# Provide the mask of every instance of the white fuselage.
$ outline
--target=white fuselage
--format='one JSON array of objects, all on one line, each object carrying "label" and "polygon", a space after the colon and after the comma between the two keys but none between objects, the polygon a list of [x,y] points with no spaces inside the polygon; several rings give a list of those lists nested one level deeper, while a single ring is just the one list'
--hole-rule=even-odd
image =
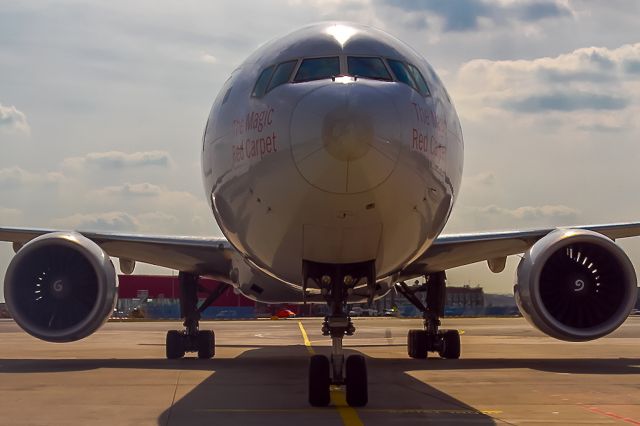
[{"label": "white fuselage", "polygon": [[[457,114],[442,84],[426,60],[402,42],[379,30],[347,23],[325,23],[307,27],[263,46],[234,71],[223,87],[212,108],[203,139],[202,162],[205,190],[217,222],[226,237],[251,265],[279,280],[295,284],[302,283],[302,260],[332,264],[354,263],[375,260],[376,277],[380,279],[391,276],[422,254],[443,229],[459,191],[463,162],[463,140]],[[339,58],[339,73],[331,77],[295,82],[305,58]],[[430,93],[425,94],[402,82],[391,68],[391,60],[416,66],[426,81]],[[255,84],[266,68],[287,62],[292,70],[284,83],[262,94]],[[388,69],[391,79],[383,80],[353,75],[354,58],[371,58]]]}]

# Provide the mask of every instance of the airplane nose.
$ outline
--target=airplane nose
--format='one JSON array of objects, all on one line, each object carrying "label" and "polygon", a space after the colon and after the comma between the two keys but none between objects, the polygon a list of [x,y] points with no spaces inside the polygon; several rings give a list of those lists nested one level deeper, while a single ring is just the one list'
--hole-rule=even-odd
[{"label": "airplane nose", "polygon": [[322,190],[334,193],[355,193],[370,190],[382,183],[392,172],[398,159],[401,136],[400,118],[392,98],[369,82],[354,81],[346,84],[336,82],[313,90],[302,98],[293,112],[291,123],[291,147],[294,160],[301,175],[312,185]]}]

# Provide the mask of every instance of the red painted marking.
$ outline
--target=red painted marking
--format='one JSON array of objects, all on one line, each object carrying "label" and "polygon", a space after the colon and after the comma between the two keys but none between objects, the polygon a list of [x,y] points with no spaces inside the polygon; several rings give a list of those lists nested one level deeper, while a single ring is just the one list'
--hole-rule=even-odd
[{"label": "red painted marking", "polygon": [[603,411],[596,407],[583,407],[586,409],[594,413],[602,415],[632,424],[636,425],[640,425],[640,421],[632,419],[633,418],[624,417],[612,412],[608,411]]}]

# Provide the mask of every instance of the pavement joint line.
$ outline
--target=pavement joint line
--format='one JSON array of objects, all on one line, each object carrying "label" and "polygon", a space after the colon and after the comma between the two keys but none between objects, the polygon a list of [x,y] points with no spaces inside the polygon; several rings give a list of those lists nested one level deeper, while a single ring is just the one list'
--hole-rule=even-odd
[{"label": "pavement joint line", "polygon": [[180,371],[177,376],[176,381],[172,398],[172,401],[169,409],[165,426],[168,426],[171,420],[171,415],[175,404],[178,387],[179,387],[180,379],[182,372]]},{"label": "pavement joint line", "polygon": [[[364,424],[358,415],[357,411],[346,403],[346,397],[342,387],[332,386],[330,390],[331,402],[338,412],[343,422],[344,426],[363,426]],[[310,354],[316,354],[312,346],[305,329],[301,321],[297,321],[306,347]]]}]

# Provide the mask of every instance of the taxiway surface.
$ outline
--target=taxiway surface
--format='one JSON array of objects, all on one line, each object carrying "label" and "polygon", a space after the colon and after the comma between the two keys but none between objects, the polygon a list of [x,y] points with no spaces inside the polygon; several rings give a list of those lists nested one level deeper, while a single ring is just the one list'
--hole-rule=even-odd
[{"label": "taxiway surface", "polygon": [[445,319],[442,327],[462,330],[462,357],[458,360],[429,359],[413,360],[406,355],[406,330],[421,327],[421,320],[389,318],[356,318],[356,335],[344,338],[348,350],[366,355],[369,374],[369,405],[358,410],[345,406],[343,391],[332,391],[332,406],[318,410],[307,405],[307,369],[309,353],[329,353],[329,339],[320,334],[321,318],[306,319],[204,322],[201,328],[215,329],[218,346],[214,360],[183,359],[171,361],[164,359],[165,330],[180,327],[178,322],[107,323],[99,332],[80,342],[65,344],[43,343],[25,334],[11,320],[0,320],[0,425],[274,425],[291,424],[317,425],[512,424],[640,424],[640,317],[631,317],[617,332],[596,342],[570,343],[556,341],[530,328],[522,318]]}]

